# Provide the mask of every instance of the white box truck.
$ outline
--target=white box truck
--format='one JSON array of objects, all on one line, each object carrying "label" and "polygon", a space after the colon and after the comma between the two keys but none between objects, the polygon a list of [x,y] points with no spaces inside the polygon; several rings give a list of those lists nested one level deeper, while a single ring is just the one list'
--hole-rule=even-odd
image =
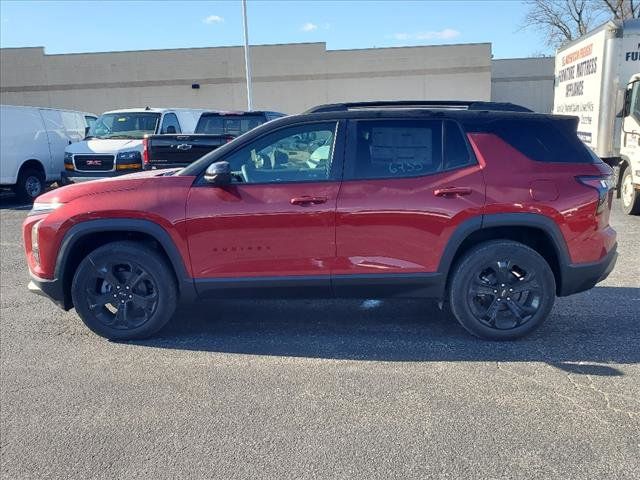
[{"label": "white box truck", "polygon": [[555,60],[554,113],[579,116],[578,135],[595,153],[614,168],[618,174],[616,186],[625,212],[629,214],[640,214],[640,20],[610,21],[580,38],[564,46],[557,51]]}]

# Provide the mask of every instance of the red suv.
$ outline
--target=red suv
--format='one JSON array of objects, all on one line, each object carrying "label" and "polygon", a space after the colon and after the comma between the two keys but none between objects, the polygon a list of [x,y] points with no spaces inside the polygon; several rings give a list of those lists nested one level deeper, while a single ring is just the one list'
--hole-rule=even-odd
[{"label": "red suv", "polygon": [[514,105],[483,102],[379,102],[327,105],[267,123],[212,152],[182,170],[157,170],[63,187],[39,197],[22,228],[31,278],[30,289],[47,295],[66,310],[74,307],[88,328],[109,339],[143,338],[154,334],[170,319],[179,301],[239,297],[353,297],[358,298],[429,297],[441,300],[468,331],[483,338],[510,339],[532,332],[548,316],[556,296],[564,296],[589,289],[608,275],[616,261],[616,232],[609,226],[612,170],[584,146],[576,136],[577,118],[529,113]]}]

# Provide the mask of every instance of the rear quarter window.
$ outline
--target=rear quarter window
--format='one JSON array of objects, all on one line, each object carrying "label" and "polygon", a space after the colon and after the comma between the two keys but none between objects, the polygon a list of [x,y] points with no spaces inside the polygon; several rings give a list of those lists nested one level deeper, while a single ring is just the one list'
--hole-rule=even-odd
[{"label": "rear quarter window", "polygon": [[466,129],[471,133],[490,133],[498,136],[504,141],[530,159],[538,162],[561,163],[594,163],[594,157],[589,153],[588,149],[578,138],[573,128],[569,128],[566,120],[534,119],[507,119],[490,122],[482,125],[473,125]]}]

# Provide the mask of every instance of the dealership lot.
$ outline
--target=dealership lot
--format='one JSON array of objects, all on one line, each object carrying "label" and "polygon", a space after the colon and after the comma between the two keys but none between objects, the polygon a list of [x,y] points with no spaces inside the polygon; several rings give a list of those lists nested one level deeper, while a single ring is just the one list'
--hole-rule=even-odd
[{"label": "dealership lot", "polygon": [[17,206],[9,195],[0,198],[2,319],[0,323],[2,472],[7,478],[74,477],[133,478],[423,478],[427,477],[640,478],[640,217],[623,216],[616,201],[611,224],[618,230],[620,258],[614,274],[592,291],[558,300],[552,316],[540,330],[524,340],[508,343],[485,342],[472,338],[452,320],[445,318],[432,303],[417,301],[358,302],[354,301],[224,301],[181,310],[158,338],[144,342],[110,343],[90,333],[72,311],[64,313],[47,300],[26,293],[27,276],[19,229],[28,207]]}]

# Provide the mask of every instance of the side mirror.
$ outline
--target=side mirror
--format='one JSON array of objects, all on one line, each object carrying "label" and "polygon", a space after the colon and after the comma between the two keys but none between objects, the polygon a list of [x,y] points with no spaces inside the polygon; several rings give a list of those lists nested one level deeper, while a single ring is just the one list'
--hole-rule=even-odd
[{"label": "side mirror", "polygon": [[231,171],[230,164],[225,161],[219,161],[211,164],[206,170],[204,176],[204,180],[208,183],[216,186],[220,186],[227,185],[231,183]]}]

